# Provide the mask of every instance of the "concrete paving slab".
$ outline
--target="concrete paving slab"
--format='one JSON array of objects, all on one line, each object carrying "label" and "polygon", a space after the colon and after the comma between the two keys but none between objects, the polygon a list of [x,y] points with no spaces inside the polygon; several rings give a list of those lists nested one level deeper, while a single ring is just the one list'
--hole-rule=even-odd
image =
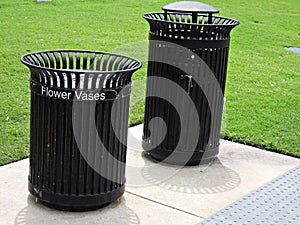
[{"label": "concrete paving slab", "polygon": [[95,211],[80,213],[69,213],[50,209],[34,201],[27,190],[28,159],[0,167],[0,225],[15,224],[167,224],[197,224],[205,218],[280,175],[300,164],[300,159],[290,157],[227,141],[221,141],[221,148],[219,157],[210,163],[203,165],[183,168],[154,162],[142,154],[143,150],[141,146],[142,124],[129,129],[127,164],[127,182],[125,195],[114,203],[105,208]]},{"label": "concrete paving slab", "polygon": [[201,218],[149,200],[126,192],[122,197],[115,202],[105,208],[89,212],[65,212],[47,208],[38,202],[31,196],[27,190],[27,186],[28,166],[29,160],[28,159],[0,167],[0,224],[7,225],[15,224],[16,225],[58,225],[71,224],[69,225],[98,224],[105,225],[120,224],[124,225],[131,224],[143,224],[147,225],[160,224],[172,225],[191,224],[195,224],[202,220]]},{"label": "concrete paving slab", "polygon": [[142,124],[130,129],[129,133],[127,167],[127,191],[138,195],[176,208],[205,218],[275,178],[300,164],[300,159],[294,158],[248,146],[240,144],[222,140],[220,151],[218,158],[206,165],[195,166],[182,168],[163,164],[158,164],[151,161],[142,154],[141,142],[142,130]]}]

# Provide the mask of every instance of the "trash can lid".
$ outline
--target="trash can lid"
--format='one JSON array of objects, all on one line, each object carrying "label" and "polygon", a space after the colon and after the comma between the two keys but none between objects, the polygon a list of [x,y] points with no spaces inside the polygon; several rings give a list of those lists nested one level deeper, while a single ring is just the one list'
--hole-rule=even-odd
[{"label": "trash can lid", "polygon": [[166,11],[176,12],[180,12],[205,13],[219,13],[219,10],[210,5],[201,2],[187,1],[179,1],[181,2],[176,2],[168,4],[162,7],[163,10]]}]

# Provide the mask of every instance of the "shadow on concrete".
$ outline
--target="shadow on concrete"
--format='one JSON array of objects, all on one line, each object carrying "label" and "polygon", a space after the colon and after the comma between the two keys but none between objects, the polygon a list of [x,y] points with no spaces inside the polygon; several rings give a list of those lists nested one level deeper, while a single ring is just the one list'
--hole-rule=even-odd
[{"label": "shadow on concrete", "polygon": [[142,171],[142,175],[144,179],[153,184],[165,189],[172,191],[184,193],[195,194],[212,194],[229,191],[239,186],[241,181],[239,174],[233,170],[223,165],[219,159],[217,158],[213,160],[209,163],[197,166],[182,167],[178,167],[174,173],[170,176],[165,179],[162,179],[163,170],[173,169],[177,167],[162,164],[160,169],[152,169],[157,167],[146,166],[150,163],[148,157],[143,154],[143,158],[145,162],[145,166]]},{"label": "shadow on concrete", "polygon": [[[163,162],[158,162],[143,152],[141,137],[142,131],[142,126],[138,126],[135,130],[130,130],[128,137],[127,159],[126,168],[126,186],[129,187],[138,187],[136,188],[150,187],[154,185],[171,191],[184,193],[197,194],[212,194],[230,191],[240,185],[241,181],[240,175],[238,173],[227,166],[224,166],[222,162],[217,158],[207,163],[196,166],[189,166],[185,167],[181,166],[167,164]],[[223,156],[221,160],[225,160]]]},{"label": "shadow on concrete", "polygon": [[37,201],[36,202],[33,196],[29,195],[27,199],[28,205],[20,211],[17,215],[15,219],[15,225],[39,225],[43,224],[56,225],[62,225],[66,224],[75,225],[80,225],[85,224],[92,225],[94,224],[109,225],[113,224],[132,225],[140,224],[140,220],[134,211],[126,206],[126,202],[123,196],[115,202],[104,208],[98,210],[86,212],[69,212],[59,211],[54,209],[48,208]]}]

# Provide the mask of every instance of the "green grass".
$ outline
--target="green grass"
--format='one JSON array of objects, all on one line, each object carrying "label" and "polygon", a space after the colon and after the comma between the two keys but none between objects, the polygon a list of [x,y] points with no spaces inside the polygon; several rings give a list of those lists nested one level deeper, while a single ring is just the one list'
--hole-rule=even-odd
[{"label": "green grass", "polygon": [[[300,46],[299,20],[300,4],[298,0],[281,1],[277,0],[266,1],[258,0],[249,1],[233,0],[223,0],[217,1],[207,0],[206,2],[220,9],[220,15],[238,19],[241,23],[232,33],[232,37],[226,91],[226,111],[223,129],[225,138],[293,155],[300,157],[299,131],[300,97],[300,68],[299,63],[300,55],[284,50],[284,46]],[[32,0],[2,0],[0,11],[0,123],[1,128],[0,139],[0,165],[8,163],[28,156],[29,150],[29,70],[19,62],[19,58],[24,53],[48,49],[85,49],[105,51],[111,51],[119,46],[134,42],[147,40],[148,25],[141,15],[146,12],[161,11],[161,6],[173,1],[90,0],[75,1],[67,0],[54,0],[50,3],[36,3]],[[142,123],[143,117],[144,100],[140,97],[143,92],[146,70],[146,65],[134,75],[134,84],[136,89],[133,93],[133,103],[131,107],[130,124]]]}]

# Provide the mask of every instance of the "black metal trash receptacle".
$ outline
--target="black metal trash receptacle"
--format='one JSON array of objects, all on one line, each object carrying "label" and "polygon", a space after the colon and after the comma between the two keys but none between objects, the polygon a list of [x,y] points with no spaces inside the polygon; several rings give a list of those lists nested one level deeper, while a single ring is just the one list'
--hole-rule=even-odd
[{"label": "black metal trash receptacle", "polygon": [[[180,112],[176,111],[172,104],[160,97],[153,96],[154,89],[158,92],[168,88],[161,85],[161,79],[152,79],[147,83],[147,87],[143,137],[143,145],[145,152],[157,160],[173,164],[193,165],[210,160],[218,154],[223,103],[223,97],[225,85],[230,36],[230,31],[240,23],[236,20],[212,15],[220,12],[212,6],[198,2],[191,2],[186,1],[172,3],[163,7],[164,12],[158,13],[150,13],[142,15],[150,24],[149,39],[149,59],[147,77],[152,78],[158,77],[168,79],[183,88],[195,105],[199,119],[200,127],[195,127],[194,118],[190,118],[190,108],[185,107],[186,100],[183,95],[176,93],[170,88],[166,91],[168,96],[176,96],[176,101],[182,105]],[[157,122],[149,122],[156,117],[162,118],[167,126],[166,137],[160,142],[162,126]],[[196,146],[191,148],[191,134],[195,131],[200,131]],[[181,127],[180,113],[186,121],[186,127]],[[196,57],[200,57],[203,63],[199,63]],[[181,50],[185,47],[191,54]],[[185,72],[193,70],[193,75]]]},{"label": "black metal trash receptacle", "polygon": [[125,189],[125,172],[126,150],[131,79],[133,72],[140,68],[141,64],[138,60],[125,56],[100,52],[68,50],[56,50],[32,53],[22,56],[21,61],[30,68],[31,102],[30,143],[30,158],[29,191],[44,204],[57,209],[71,211],[84,211],[102,207],[114,201],[122,195]]}]

